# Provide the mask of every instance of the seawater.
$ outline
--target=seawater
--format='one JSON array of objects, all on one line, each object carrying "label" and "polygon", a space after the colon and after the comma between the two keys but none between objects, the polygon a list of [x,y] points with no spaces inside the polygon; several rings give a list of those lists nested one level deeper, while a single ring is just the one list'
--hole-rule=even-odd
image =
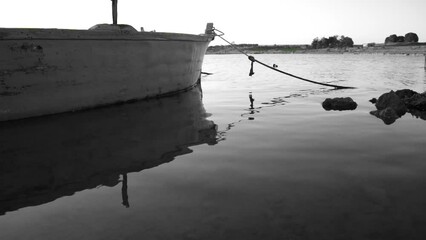
[{"label": "seawater", "polygon": [[[426,124],[425,120],[407,113],[390,126],[369,113],[376,108],[368,101],[388,91],[408,88],[420,92],[426,91],[426,75],[423,56],[387,55],[311,55],[307,54],[273,55],[259,55],[255,58],[270,65],[277,64],[279,69],[316,81],[355,87],[355,89],[336,90],[294,79],[255,64],[253,77],[249,77],[250,61],[243,55],[206,55],[202,71],[213,73],[202,78],[202,109],[194,113],[178,104],[185,103],[188,95],[176,96],[168,100],[155,100],[142,105],[120,106],[115,111],[122,117],[108,127],[139,117],[141,124],[133,121],[126,134],[112,133],[95,139],[112,138],[99,146],[89,139],[98,133],[86,130],[87,136],[77,143],[67,143],[78,147],[80,163],[88,169],[102,168],[114,156],[130,159],[128,167],[155,153],[160,157],[153,159],[167,159],[139,172],[138,168],[120,169],[112,175],[95,174],[112,177],[110,185],[100,181],[71,193],[60,195],[42,203],[23,204],[21,208],[7,211],[0,218],[0,239],[424,239],[426,235],[426,194],[423,190],[426,186]],[[325,111],[321,105],[325,98],[350,97],[359,104],[355,111]],[[160,126],[156,133],[167,138],[185,139],[174,144],[154,136],[142,136],[145,130],[132,134],[132,128],[144,124],[150,129]],[[158,118],[145,122],[140,112],[155,107],[163,109]],[[17,157],[22,151],[3,151],[2,156]],[[56,156],[66,158],[62,153],[39,155],[46,157]],[[194,130],[188,126],[208,129],[207,133]],[[125,146],[134,144],[130,155]],[[249,100],[249,92],[255,100],[252,107]],[[175,132],[174,126],[188,130]],[[35,191],[42,196],[48,190]],[[172,146],[163,151],[165,143]],[[57,120],[71,124],[72,120]],[[35,126],[38,130],[42,124],[38,122]],[[143,152],[145,146],[151,150]],[[24,170],[20,177],[25,178]]]}]

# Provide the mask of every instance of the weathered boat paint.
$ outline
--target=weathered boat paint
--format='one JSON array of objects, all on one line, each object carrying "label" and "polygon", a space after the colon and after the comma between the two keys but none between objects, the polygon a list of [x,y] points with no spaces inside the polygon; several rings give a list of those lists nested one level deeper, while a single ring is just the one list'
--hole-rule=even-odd
[{"label": "weathered boat paint", "polygon": [[140,32],[122,25],[112,25],[111,28],[97,28],[100,30],[31,29],[0,29],[0,121],[11,120],[90,108],[116,103],[159,96],[185,90],[195,85],[200,77],[203,58],[209,43],[213,38],[213,34],[206,30],[206,34],[197,35],[170,33]]}]

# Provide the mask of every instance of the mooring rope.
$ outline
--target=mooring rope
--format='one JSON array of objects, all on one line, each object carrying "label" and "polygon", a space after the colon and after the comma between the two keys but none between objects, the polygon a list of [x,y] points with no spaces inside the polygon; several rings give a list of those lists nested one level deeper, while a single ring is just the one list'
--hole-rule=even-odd
[{"label": "mooring rope", "polygon": [[[331,84],[323,83],[311,80],[301,77],[292,74],[278,69],[275,67],[273,67],[277,65],[271,66],[260,61],[256,59],[252,56],[247,54],[247,53],[240,49],[234,44],[223,38],[224,33],[221,31],[217,29],[213,29],[215,32],[215,36],[217,36],[227,43],[239,52],[247,56],[250,61],[251,61],[251,67],[250,69],[249,76],[251,76],[254,74],[253,67],[253,63],[256,62],[266,67],[281,73],[297,79],[312,83],[330,87],[334,87],[336,89],[353,89],[354,87],[343,86]],[[216,31],[220,33],[221,34],[217,34]]]}]

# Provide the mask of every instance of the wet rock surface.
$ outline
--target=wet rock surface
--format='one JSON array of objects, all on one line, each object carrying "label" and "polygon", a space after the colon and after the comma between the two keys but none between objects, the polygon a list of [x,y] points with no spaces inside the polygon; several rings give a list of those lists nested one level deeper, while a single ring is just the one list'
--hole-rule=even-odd
[{"label": "wet rock surface", "polygon": [[408,112],[414,116],[421,119],[425,120],[426,112],[426,92],[422,93],[421,94],[409,89],[401,89],[403,90],[392,91],[383,94],[379,97],[375,103],[377,109],[376,111],[372,111],[369,113],[383,120],[384,123],[389,125],[395,122],[399,118]]},{"label": "wet rock surface", "polygon": [[426,121],[426,111],[412,110],[410,110],[410,114],[415,117],[418,118],[419,118]]},{"label": "wet rock surface", "polygon": [[395,91],[395,93],[399,98],[403,100],[408,99],[418,94],[417,92],[409,89],[401,89],[403,90],[399,90]]},{"label": "wet rock surface", "polygon": [[408,108],[422,111],[426,111],[426,91],[425,93],[414,95],[410,98],[405,101],[405,104],[406,102]]},{"label": "wet rock surface", "polygon": [[400,117],[397,113],[393,108],[388,107],[386,108],[381,110],[371,111],[370,113],[378,118],[382,119],[384,123],[388,125],[393,123]]},{"label": "wet rock surface", "polygon": [[403,100],[393,91],[391,91],[380,96],[375,104],[376,108],[379,110],[383,110],[387,108],[391,108],[392,109],[400,116],[404,115],[407,111],[407,108]]},{"label": "wet rock surface", "polygon": [[349,97],[345,97],[343,98],[327,98],[322,104],[323,108],[328,111],[331,110],[336,110],[340,111],[347,110],[355,110],[357,107],[357,103],[353,101],[353,99]]}]

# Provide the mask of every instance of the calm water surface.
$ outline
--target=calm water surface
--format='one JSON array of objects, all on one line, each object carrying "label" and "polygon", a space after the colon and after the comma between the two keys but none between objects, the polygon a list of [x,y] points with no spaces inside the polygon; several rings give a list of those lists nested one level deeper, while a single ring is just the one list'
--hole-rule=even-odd
[{"label": "calm water surface", "polygon": [[[317,81],[356,87],[356,89],[334,90],[293,79],[255,64],[255,75],[248,77],[250,62],[243,55],[206,55],[203,71],[215,73],[202,79],[202,93],[197,89],[171,98],[33,120],[0,126],[2,132],[1,165],[3,169],[0,186],[0,239],[426,239],[426,121],[407,113],[390,126],[368,113],[376,108],[368,100],[391,90],[408,88],[421,92],[426,91],[426,75],[423,56],[381,55],[254,55],[259,61],[278,65],[280,69]],[[359,104],[355,111],[325,111],[320,104],[330,97],[351,97]],[[250,108],[249,91],[253,93],[254,105]]]}]

